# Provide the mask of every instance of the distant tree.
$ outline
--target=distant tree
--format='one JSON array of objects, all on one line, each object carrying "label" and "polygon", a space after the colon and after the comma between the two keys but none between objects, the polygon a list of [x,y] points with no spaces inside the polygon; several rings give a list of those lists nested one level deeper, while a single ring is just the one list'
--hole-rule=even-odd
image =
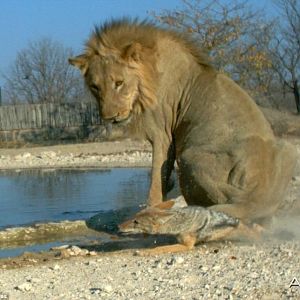
[{"label": "distant tree", "polygon": [[267,51],[274,25],[272,21],[267,21],[260,12],[251,10],[246,1],[196,0],[182,0],[184,7],[182,9],[171,11],[164,11],[160,14],[152,13],[153,17],[160,22],[169,26],[177,28],[193,35],[204,51],[205,49],[212,59],[212,63],[220,70],[228,74],[237,82],[250,91],[266,93],[269,87],[271,62],[268,51]]},{"label": "distant tree", "polygon": [[281,83],[283,92],[292,92],[296,104],[297,112],[300,113],[300,97],[299,93],[300,67],[300,0],[275,0],[274,1],[280,12],[280,21],[277,35],[274,36],[272,47],[270,51],[272,55],[272,68],[278,76]]},{"label": "distant tree", "polygon": [[5,82],[4,86],[6,99],[11,103],[57,103],[79,101],[85,96],[85,89],[81,78],[74,68],[70,67],[68,63],[68,57],[73,55],[72,50],[63,46],[63,45],[48,38],[29,43],[28,47],[18,53],[15,61],[7,75],[4,76]]}]

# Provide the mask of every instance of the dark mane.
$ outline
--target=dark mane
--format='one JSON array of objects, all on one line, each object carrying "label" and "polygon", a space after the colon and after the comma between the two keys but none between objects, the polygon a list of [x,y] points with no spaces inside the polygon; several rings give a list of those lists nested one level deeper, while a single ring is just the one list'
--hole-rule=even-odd
[{"label": "dark mane", "polygon": [[191,38],[188,33],[178,32],[170,29],[166,29],[159,27],[152,22],[147,20],[141,21],[137,19],[122,18],[122,19],[109,21],[100,26],[96,26],[89,40],[86,44],[87,50],[97,53],[100,47],[122,51],[126,47],[132,43],[137,42],[150,49],[155,47],[156,42],[159,37],[166,37],[170,38],[179,44],[193,55],[198,63],[205,66],[211,66],[208,58],[201,50],[197,44],[196,41]]}]

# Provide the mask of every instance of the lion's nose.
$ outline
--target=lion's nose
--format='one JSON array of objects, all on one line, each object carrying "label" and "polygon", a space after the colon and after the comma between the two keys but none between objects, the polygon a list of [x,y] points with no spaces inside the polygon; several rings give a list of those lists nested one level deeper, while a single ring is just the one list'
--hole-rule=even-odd
[{"label": "lion's nose", "polygon": [[118,116],[118,112],[113,109],[114,108],[108,107],[102,107],[101,112],[100,110],[100,114],[103,120],[110,121],[108,120],[113,120]]},{"label": "lion's nose", "polygon": [[118,117],[116,116],[109,116],[103,115],[101,116],[104,121],[112,121],[112,122]]},{"label": "lion's nose", "polygon": [[129,117],[130,113],[126,110],[117,110],[119,111],[111,110],[106,110],[102,109],[102,111],[101,115],[102,119],[108,122],[112,122],[115,123],[120,122],[125,120]]}]

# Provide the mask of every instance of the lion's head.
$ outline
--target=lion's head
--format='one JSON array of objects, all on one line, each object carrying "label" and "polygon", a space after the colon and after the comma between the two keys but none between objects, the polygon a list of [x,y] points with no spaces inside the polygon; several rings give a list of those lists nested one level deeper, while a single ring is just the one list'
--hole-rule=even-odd
[{"label": "lion's head", "polygon": [[85,53],[76,57],[68,59],[71,64],[79,68],[85,79],[86,84],[98,102],[100,110],[100,114],[103,119],[115,122],[121,122],[128,119],[133,114],[139,113],[145,109],[154,107],[156,103],[156,87],[157,77],[155,65],[155,57],[153,49],[153,44],[149,47],[134,41],[120,41],[116,35],[109,34],[109,41],[107,38],[107,32],[102,28],[95,31],[86,45]]}]

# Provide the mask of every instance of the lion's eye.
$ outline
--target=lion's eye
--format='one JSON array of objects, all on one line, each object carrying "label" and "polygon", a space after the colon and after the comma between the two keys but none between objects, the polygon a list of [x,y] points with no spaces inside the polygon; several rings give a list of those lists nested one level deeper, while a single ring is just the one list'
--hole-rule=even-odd
[{"label": "lion's eye", "polygon": [[115,84],[116,87],[119,87],[123,85],[123,81],[119,80],[121,81],[116,81]]},{"label": "lion's eye", "polygon": [[91,91],[92,90],[98,92],[99,91],[99,87],[97,85],[93,84],[90,86]]}]

